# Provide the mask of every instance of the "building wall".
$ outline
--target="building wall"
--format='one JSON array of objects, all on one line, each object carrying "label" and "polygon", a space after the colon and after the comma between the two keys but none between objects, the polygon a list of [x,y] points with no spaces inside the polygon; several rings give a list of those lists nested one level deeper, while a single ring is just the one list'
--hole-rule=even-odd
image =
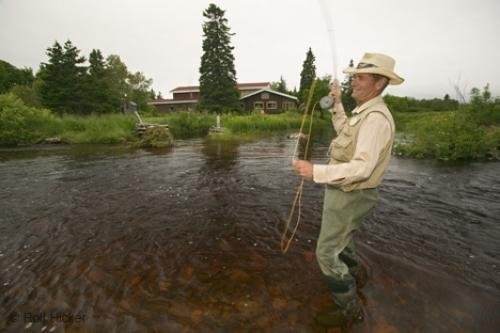
[{"label": "building wall", "polygon": [[[284,111],[288,108],[294,108],[296,105],[296,100],[283,96],[270,93],[262,92],[264,93],[257,94],[253,96],[248,97],[241,101],[243,104],[245,111],[250,112],[254,111],[256,109],[262,109],[266,113],[279,113]],[[273,109],[273,103],[277,107]],[[266,99],[266,93],[268,98]]]},{"label": "building wall", "polygon": [[[267,113],[279,113],[292,108],[296,108],[296,100],[270,92],[265,91],[256,95],[248,97],[240,101],[245,111],[250,112],[254,111],[256,109],[260,109]],[[173,92],[173,100],[164,103],[154,104],[155,107],[158,112],[163,113],[182,111],[193,111],[196,109],[197,103],[192,100],[199,100],[199,92]],[[244,89],[240,89],[241,96],[245,96],[256,91],[253,89]]]},{"label": "building wall", "polygon": [[173,99],[176,100],[188,100],[199,99],[199,92],[189,92],[183,93],[185,92],[180,93],[178,92],[174,92],[173,95]]},{"label": "building wall", "polygon": [[196,107],[197,103],[183,103],[181,104],[155,104],[156,111],[159,113],[166,113],[180,111],[194,111]]}]

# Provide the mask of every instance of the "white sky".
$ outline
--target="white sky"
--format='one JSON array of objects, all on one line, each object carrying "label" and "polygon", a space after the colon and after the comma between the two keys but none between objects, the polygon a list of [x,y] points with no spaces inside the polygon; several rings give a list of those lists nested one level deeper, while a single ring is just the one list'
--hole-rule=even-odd
[{"label": "white sky", "polygon": [[[235,33],[232,39],[238,82],[278,81],[282,74],[290,89],[299,84],[300,73],[307,49],[311,47],[316,57],[317,75],[322,76],[333,72],[332,55],[327,27],[318,0],[49,0],[0,0],[0,58],[18,67],[32,67],[36,72],[40,63],[48,61],[45,50],[57,40],[62,44],[69,38],[86,58],[93,48],[100,49],[104,55],[118,54],[131,71],[140,71],[153,80],[153,89],[168,98],[170,89],[183,85],[198,85],[202,38],[203,11],[212,2],[225,10],[231,32]],[[387,53],[396,59],[396,72],[407,80],[403,85],[390,87],[387,92],[395,95],[421,98],[442,97],[447,93],[455,97],[452,84],[457,84],[468,93],[473,86],[482,87],[489,82],[494,96],[500,96],[500,0],[322,0],[329,4],[328,16],[332,21],[335,34],[340,80],[344,78],[341,70],[347,66],[351,57],[357,63],[365,51]]]}]

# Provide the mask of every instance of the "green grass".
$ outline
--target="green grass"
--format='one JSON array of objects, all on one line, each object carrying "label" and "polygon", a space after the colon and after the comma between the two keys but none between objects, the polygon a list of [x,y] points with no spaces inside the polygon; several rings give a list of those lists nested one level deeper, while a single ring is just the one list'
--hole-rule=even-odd
[{"label": "green grass", "polygon": [[63,116],[58,119],[60,128],[58,136],[64,141],[72,143],[117,143],[131,141],[135,141],[134,130],[136,121],[133,117],[120,114],[108,114],[110,115],[92,116],[83,117],[79,116]]},{"label": "green grass", "polygon": [[296,129],[300,127],[301,119],[301,114],[288,112],[290,113],[286,113],[271,115],[256,114],[244,115],[226,115],[221,117],[221,126],[230,130],[234,133],[265,132],[269,132],[283,130]]},{"label": "green grass", "polygon": [[[219,138],[230,137],[233,139],[238,136],[247,140],[251,138],[281,131],[299,130],[302,119],[302,115],[295,112],[284,113],[271,115],[255,114],[246,115],[232,114],[226,114],[221,116],[221,126],[225,131],[217,135]],[[156,117],[148,117],[143,120],[148,123],[168,124],[174,137],[179,139],[204,136],[208,134],[211,127],[214,127],[216,123],[216,116],[211,114],[205,114],[185,112],[178,112]],[[315,128],[330,126],[329,120],[323,119],[318,116],[314,119]],[[306,128],[309,125],[307,121]]]}]

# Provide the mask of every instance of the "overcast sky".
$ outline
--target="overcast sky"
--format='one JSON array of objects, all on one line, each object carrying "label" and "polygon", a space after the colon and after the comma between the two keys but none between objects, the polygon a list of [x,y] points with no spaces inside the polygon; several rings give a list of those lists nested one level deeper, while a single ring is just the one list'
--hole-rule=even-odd
[{"label": "overcast sky", "polygon": [[[175,86],[198,85],[202,38],[203,11],[213,2],[224,10],[231,32],[235,34],[232,38],[238,82],[278,81],[282,75],[289,88],[298,87],[302,65],[309,46],[316,57],[317,75],[333,74],[332,48],[322,9],[318,0],[139,0],[0,0],[0,58],[18,67],[32,67],[36,72],[40,63],[47,61],[46,49],[56,41],[63,43],[69,38],[86,58],[92,49],[100,49],[104,55],[118,54],[132,72],[140,71],[153,80],[153,88],[167,98]],[[334,28],[339,80],[344,79],[341,69],[345,68],[352,57],[356,64],[364,52],[377,52],[389,54],[396,59],[396,72],[407,80],[403,85],[390,87],[387,92],[396,95],[423,98],[442,97],[447,93],[454,97],[453,83],[468,91],[474,86],[482,87],[489,82],[494,95],[500,96],[500,0],[322,0],[329,6],[326,17],[330,19]]]}]

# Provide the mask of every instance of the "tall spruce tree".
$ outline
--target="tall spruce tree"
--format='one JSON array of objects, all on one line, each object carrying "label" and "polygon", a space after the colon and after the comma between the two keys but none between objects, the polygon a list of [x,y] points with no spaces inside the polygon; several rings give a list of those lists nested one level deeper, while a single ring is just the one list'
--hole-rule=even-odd
[{"label": "tall spruce tree", "polygon": [[199,70],[200,74],[199,82],[200,86],[200,100],[199,109],[211,112],[220,112],[241,111],[239,100],[240,95],[237,87],[236,74],[234,63],[234,57],[232,52],[234,48],[230,44],[232,34],[227,24],[227,20],[224,16],[225,11],[221,9],[214,4],[210,4],[208,8],[202,13],[206,20],[203,25],[203,53]]},{"label": "tall spruce tree", "polygon": [[100,114],[112,112],[117,112],[119,109],[119,103],[117,99],[113,99],[112,93],[109,81],[107,77],[108,72],[104,58],[100,50],[93,49],[89,56],[89,61],[88,74],[85,83],[85,98],[86,110],[89,112]]},{"label": "tall spruce tree", "polygon": [[312,83],[316,77],[316,67],[314,63],[315,57],[312,52],[311,47],[306,54],[306,58],[303,64],[302,70],[300,76],[299,98],[301,102],[305,102],[307,97],[307,93]]},{"label": "tall spruce tree", "polygon": [[49,58],[48,63],[41,63],[39,72],[37,74],[39,92],[43,106],[47,107],[57,112],[63,113],[64,109],[64,104],[61,100],[59,89],[55,88],[55,87],[59,86],[63,75],[62,71],[63,55],[63,50],[61,45],[56,41],[52,47],[47,48],[47,55]]},{"label": "tall spruce tree", "polygon": [[[352,77],[351,75],[347,75],[345,79],[341,84],[342,90],[342,102],[347,113],[350,115],[351,111],[356,107],[356,103],[353,97],[351,96],[353,91],[352,86]],[[349,67],[354,67],[353,60],[351,59],[349,63]]]},{"label": "tall spruce tree", "polygon": [[47,54],[49,58],[48,63],[42,63],[38,76],[41,80],[40,92],[43,105],[59,113],[75,113],[82,114],[86,112],[83,100],[82,86],[86,70],[81,64],[85,62],[85,58],[78,55],[80,52],[69,40],[64,44],[64,48],[56,41],[53,46],[47,49]]}]

